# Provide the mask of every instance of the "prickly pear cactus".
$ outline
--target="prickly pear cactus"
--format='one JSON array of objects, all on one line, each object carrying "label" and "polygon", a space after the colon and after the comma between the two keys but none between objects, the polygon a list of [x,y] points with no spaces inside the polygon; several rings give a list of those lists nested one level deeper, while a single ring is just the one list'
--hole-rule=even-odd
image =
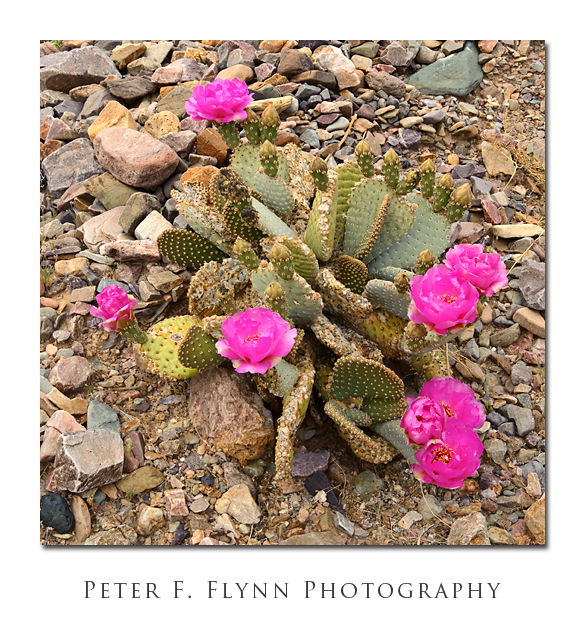
[{"label": "prickly pear cactus", "polygon": [[430,159],[401,177],[399,157],[391,148],[377,165],[365,140],[356,145],[355,158],[329,169],[323,160],[306,153],[293,144],[274,145],[280,119],[272,106],[259,117],[251,111],[243,126],[247,141],[238,141],[237,128],[222,129],[229,137],[230,165],[220,169],[210,166],[189,169],[181,178],[181,189],[172,191],[178,210],[189,225],[188,229],[169,229],[157,238],[163,256],[193,271],[188,294],[190,316],[165,320],[150,329],[140,351],[150,368],[171,378],[184,379],[224,361],[215,348],[224,318],[251,307],[267,307],[297,327],[297,337],[291,353],[268,372],[253,377],[260,395],[279,411],[275,457],[277,481],[290,475],[296,433],[306,414],[313,394],[321,396],[326,414],[357,456],[374,463],[387,462],[400,452],[412,462],[413,453],[398,423],[406,407],[402,380],[383,363],[385,358],[402,361],[424,381],[447,373],[445,355],[439,346],[448,340],[408,321],[410,280],[437,263],[449,245],[451,223],[460,219],[472,199],[468,184],[456,189],[448,173],[436,179],[435,165]]}]

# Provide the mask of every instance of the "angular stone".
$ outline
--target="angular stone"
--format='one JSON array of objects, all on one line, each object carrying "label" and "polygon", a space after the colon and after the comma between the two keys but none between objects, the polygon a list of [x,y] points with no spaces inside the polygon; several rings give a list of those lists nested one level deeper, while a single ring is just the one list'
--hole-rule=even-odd
[{"label": "angular stone", "polygon": [[217,130],[212,128],[207,128],[200,133],[197,137],[197,153],[200,155],[209,156],[216,159],[219,166],[222,166],[227,156],[228,147]]},{"label": "angular stone", "polygon": [[137,431],[132,431],[123,438],[124,444],[124,466],[123,471],[125,474],[130,473],[143,466],[145,462],[144,451],[145,453],[145,442],[142,433]]},{"label": "angular stone", "polygon": [[41,57],[41,69],[40,73],[41,85],[41,91],[48,89],[67,92],[74,88],[79,86],[97,83],[111,75],[115,77],[121,77],[120,73],[106,52],[95,46],[86,46],[66,52],[61,52]]},{"label": "angular stone", "polygon": [[482,154],[482,158],[489,176],[496,176],[500,174],[509,175],[513,175],[516,168],[513,160],[508,150],[503,147],[497,147],[487,141],[483,141],[480,146]]},{"label": "angular stone", "polygon": [[51,391],[46,396],[47,399],[58,407],[72,415],[82,415],[87,412],[88,402],[86,399],[76,398],[71,399],[60,392],[57,388],[53,387]]},{"label": "angular stone", "polygon": [[342,537],[338,533],[331,531],[327,531],[323,532],[311,532],[292,536],[285,540],[279,542],[279,545],[310,546],[346,545]]},{"label": "angular stone", "polygon": [[534,310],[545,310],[546,304],[546,294],[545,287],[546,275],[544,262],[539,262],[529,259],[525,259],[522,264],[519,280],[519,288],[525,303],[528,307]]},{"label": "angular stone", "polygon": [[153,489],[161,484],[165,479],[164,474],[156,468],[151,466],[145,466],[137,469],[131,473],[116,481],[116,487],[125,494],[137,495],[147,490]]},{"label": "angular stone", "polygon": [[273,422],[260,397],[255,393],[247,374],[239,374],[230,369],[219,367],[214,369],[203,371],[190,379],[189,416],[202,438],[213,443],[227,455],[236,459],[242,466],[254,460],[259,459],[273,442],[275,434]]},{"label": "angular stone", "polygon": [[113,127],[127,128],[137,130],[137,125],[136,120],[131,115],[129,110],[117,101],[112,100],[107,103],[98,116],[90,126],[87,131],[89,139],[93,142],[95,138],[103,129]]},{"label": "angular stone", "polygon": [[149,189],[153,189],[165,181],[174,171],[180,160],[173,150],[163,143],[147,134],[132,130],[115,127],[111,127],[103,130],[95,139],[94,146],[97,159],[102,166],[122,182],[128,185]]},{"label": "angular stone", "polygon": [[148,506],[147,504],[141,503],[136,516],[136,523],[135,528],[138,535],[143,536],[148,536],[165,524],[164,511],[159,508]]},{"label": "angular stone", "polygon": [[147,133],[156,139],[159,139],[163,134],[180,132],[181,126],[179,118],[169,111],[163,111],[152,115],[146,122],[143,128],[143,132]]},{"label": "angular stone", "polygon": [[125,205],[129,198],[138,191],[136,188],[126,185],[119,180],[107,171],[102,174],[91,178],[83,182],[83,184],[88,193],[99,199],[106,209],[109,210]]},{"label": "angular stone", "polygon": [[110,546],[123,545],[134,545],[137,539],[137,535],[134,529],[127,525],[120,525],[120,526],[94,534],[87,539],[84,544],[89,546],[94,545]]},{"label": "angular stone", "polygon": [[543,545],[546,543],[545,535],[546,527],[545,493],[541,498],[526,510],[524,519],[530,535],[534,540],[536,544]]},{"label": "angular stone", "polygon": [[85,358],[81,356],[73,356],[59,360],[51,371],[48,378],[51,384],[64,393],[73,393],[80,392],[92,379],[94,372],[90,362]]},{"label": "angular stone", "polygon": [[122,78],[106,79],[102,83],[110,92],[115,97],[130,101],[138,99],[156,91],[157,87],[153,82],[146,77],[140,76],[127,76]]},{"label": "angular stone", "polygon": [[82,110],[78,117],[80,121],[91,117],[99,115],[99,114],[108,102],[115,100],[108,90],[100,87],[87,98],[85,102]]},{"label": "angular stone", "polygon": [[491,545],[488,532],[486,519],[483,514],[475,511],[474,513],[458,519],[453,523],[447,541],[447,545]]},{"label": "angular stone", "polygon": [[491,544],[504,545],[514,545],[517,543],[514,537],[511,533],[504,529],[496,526],[490,526],[488,529],[488,533]]},{"label": "angular stone", "polygon": [[119,224],[123,231],[133,236],[137,226],[145,219],[150,212],[162,209],[160,203],[156,196],[142,192],[136,192],[127,199],[124,209],[121,214],[119,220]]},{"label": "angular stone", "polygon": [[111,407],[106,404],[91,399],[88,406],[87,421],[87,430],[98,429],[102,429],[111,431],[120,434],[120,423],[117,412]]},{"label": "angular stone", "polygon": [[235,78],[246,82],[251,81],[254,77],[254,70],[247,65],[240,63],[226,68],[222,70],[217,74],[217,78],[228,80],[232,80]]},{"label": "angular stone", "polygon": [[155,210],[150,212],[142,222],[135,228],[134,235],[139,240],[151,240],[155,241],[160,234],[166,230],[173,228],[172,224],[157,211]]},{"label": "angular stone", "polygon": [[524,328],[541,338],[545,338],[545,320],[540,313],[532,309],[526,307],[522,307],[515,312],[513,316],[513,321],[517,323]]},{"label": "angular stone", "polygon": [[382,90],[389,95],[399,99],[403,97],[406,91],[406,84],[401,80],[384,71],[377,71],[374,66],[370,71],[366,72],[365,77],[365,81],[368,86],[375,91]]},{"label": "angular stone", "polygon": [[215,508],[218,513],[222,514],[227,513],[239,522],[245,524],[254,524],[259,522],[261,517],[261,512],[258,506],[254,500],[247,485],[245,484],[240,484],[232,487],[227,491],[216,501]]},{"label": "angular stone", "polygon": [[167,507],[169,514],[170,521],[176,520],[188,515],[189,513],[185,500],[185,492],[181,489],[172,489],[164,492],[164,495],[167,502]]},{"label": "angular stone", "polygon": [[522,437],[535,429],[535,420],[531,410],[530,409],[517,406],[511,405],[507,406],[508,418],[514,421],[516,428],[516,432],[518,436]]},{"label": "angular stone", "polygon": [[55,264],[54,269],[56,274],[60,276],[64,276],[68,274],[79,276],[83,275],[83,270],[89,267],[89,259],[82,257],[76,257],[69,260],[58,260]]},{"label": "angular stone", "polygon": [[337,80],[335,76],[332,72],[317,70],[312,70],[310,71],[306,71],[291,77],[291,81],[297,83],[305,83],[309,85],[313,85],[328,89],[335,90],[337,89]]},{"label": "angular stone", "polygon": [[122,475],[124,457],[122,440],[118,434],[105,430],[89,430],[63,434],[59,440],[55,463],[54,483],[59,490],[66,490],[76,493],[80,493],[89,489],[112,483],[118,480]]},{"label": "angular stone", "polygon": [[171,112],[181,120],[187,117],[187,113],[185,109],[185,103],[192,95],[192,88],[183,85],[179,85],[159,99],[155,107],[155,113],[167,111]]},{"label": "angular stone", "polygon": [[281,53],[279,62],[277,68],[277,72],[282,75],[289,77],[303,72],[310,71],[314,69],[313,63],[311,57],[301,50],[289,48],[285,48]]},{"label": "angular stone", "polygon": [[438,60],[411,75],[408,79],[409,84],[417,88],[422,94],[435,95],[451,94],[457,96],[464,96],[471,92],[483,80],[483,72],[478,60],[478,50],[473,42],[467,42],[461,52]]},{"label": "angular stone", "polygon": [[146,43],[142,42],[137,44],[123,44],[115,47],[111,52],[110,57],[113,63],[122,70],[124,70],[128,64],[142,55],[146,50]]},{"label": "angular stone", "polygon": [[79,431],[84,431],[87,429],[75,420],[72,415],[65,411],[61,410],[57,410],[52,415],[46,424],[43,442],[40,451],[40,461],[45,462],[53,460],[57,453],[57,447],[59,438],[63,433]]},{"label": "angular stone", "polygon": [[330,452],[326,451],[318,451],[314,452],[310,451],[303,451],[294,453],[291,476],[294,477],[307,477],[318,471],[326,471],[329,463]]},{"label": "angular stone", "polygon": [[518,340],[520,336],[520,327],[516,322],[514,325],[497,332],[491,334],[490,338],[490,342],[493,347],[506,347],[512,344]]},{"label": "angular stone", "polygon": [[102,254],[110,256],[119,261],[132,261],[136,260],[145,261],[159,261],[161,257],[156,241],[148,240],[139,240],[135,241],[122,241],[106,243],[99,248]]},{"label": "angular stone", "polygon": [[396,42],[393,42],[386,47],[380,54],[380,61],[386,64],[390,64],[397,67],[406,66],[411,62],[414,57],[413,52],[407,50],[400,44]]},{"label": "angular stone", "polygon": [[169,132],[159,137],[160,141],[164,143],[174,150],[179,156],[185,159],[193,150],[196,142],[197,136],[193,131],[187,130],[180,130],[176,132]]},{"label": "angular stone", "polygon": [[512,366],[511,375],[512,385],[517,386],[520,384],[531,386],[533,379],[533,374],[531,369],[527,366],[517,363]]},{"label": "angular stone", "polygon": [[147,279],[153,286],[157,290],[162,293],[169,293],[175,287],[182,285],[183,281],[181,278],[170,271],[162,271],[164,272],[148,275]]},{"label": "angular stone", "polygon": [[45,158],[42,162],[42,168],[47,180],[47,191],[51,196],[59,197],[72,185],[104,172],[104,169],[96,158],[92,144],[88,139],[80,138],[69,142]]},{"label": "angular stone", "polygon": [[73,495],[71,501],[71,510],[75,519],[75,529],[74,529],[76,541],[79,543],[84,543],[91,533],[91,517],[88,506],[83,498],[78,495]]},{"label": "angular stone", "polygon": [[86,303],[90,303],[95,299],[96,286],[85,286],[85,287],[77,288],[71,291],[70,295],[70,299],[72,303],[80,301]]}]

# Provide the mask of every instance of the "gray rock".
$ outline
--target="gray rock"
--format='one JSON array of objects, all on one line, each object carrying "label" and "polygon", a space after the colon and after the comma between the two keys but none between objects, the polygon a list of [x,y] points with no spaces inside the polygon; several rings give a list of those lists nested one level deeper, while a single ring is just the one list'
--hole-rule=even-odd
[{"label": "gray rock", "polygon": [[40,339],[44,341],[50,339],[54,330],[53,325],[51,321],[48,317],[42,316],[40,318]]},{"label": "gray rock", "polygon": [[431,520],[443,510],[443,507],[437,498],[429,494],[425,494],[419,501],[417,506],[417,510],[422,516],[424,520]]},{"label": "gray rock", "polygon": [[545,296],[545,263],[527,259],[522,263],[522,268],[519,279],[519,288],[525,303],[528,307],[537,310],[545,310],[546,303]]},{"label": "gray rock", "polygon": [[106,404],[94,400],[90,400],[88,405],[87,418],[87,430],[94,430],[98,429],[111,431],[118,434],[120,433],[120,422],[116,411]]},{"label": "gray rock", "polygon": [[283,541],[279,542],[279,545],[310,546],[345,545],[344,541],[340,535],[332,531],[327,531],[325,532],[312,532],[304,534],[291,536],[291,537]]},{"label": "gray rock", "polygon": [[82,110],[78,116],[81,121],[98,115],[109,101],[117,99],[105,88],[101,87],[88,97],[85,102]]},{"label": "gray rock", "polygon": [[47,180],[47,192],[54,197],[59,197],[72,185],[83,181],[96,175],[102,174],[105,170],[96,159],[92,142],[88,139],[80,138],[66,144],[46,157],[43,161],[41,166]]},{"label": "gray rock", "polygon": [[109,76],[121,77],[120,73],[106,52],[95,46],[87,46],[45,56],[40,58],[40,71],[41,91],[49,89],[67,92],[78,86],[98,83]]},{"label": "gray rock", "polygon": [[511,326],[491,334],[490,341],[493,347],[506,347],[515,342],[519,339],[521,333],[519,324],[516,323]]},{"label": "gray rock", "polygon": [[478,51],[474,43],[467,42],[462,51],[446,58],[440,59],[416,72],[408,78],[408,83],[414,86],[423,94],[436,95],[450,94],[458,96],[464,96],[471,92],[481,81],[483,77],[483,72],[478,60]]},{"label": "gray rock", "polygon": [[115,482],[122,477],[124,458],[123,443],[119,434],[106,430],[88,430],[62,434],[59,438],[55,460],[54,483],[59,490],[66,490],[76,493]]},{"label": "gray rock", "polygon": [[511,372],[511,377],[512,383],[516,386],[519,384],[523,384],[532,385],[533,377],[532,370],[528,366],[520,364],[513,364]]},{"label": "gray rock", "polygon": [[344,515],[337,511],[333,511],[333,519],[335,527],[343,533],[350,537],[354,535],[355,529],[355,524]]},{"label": "gray rock", "polygon": [[535,420],[531,410],[527,408],[509,405],[508,408],[508,418],[514,421],[516,428],[516,433],[522,437],[524,436],[534,429],[535,425]]},{"label": "gray rock", "polygon": [[320,148],[320,141],[317,132],[313,129],[306,129],[299,137],[300,141],[308,144],[312,148]]},{"label": "gray rock", "polygon": [[507,451],[507,445],[501,440],[496,438],[494,439],[484,439],[484,447],[486,452],[495,464],[499,464],[503,461]]},{"label": "gray rock", "polygon": [[372,494],[381,491],[384,487],[384,481],[373,472],[368,470],[359,474],[352,479],[352,483],[360,496],[363,499]]}]

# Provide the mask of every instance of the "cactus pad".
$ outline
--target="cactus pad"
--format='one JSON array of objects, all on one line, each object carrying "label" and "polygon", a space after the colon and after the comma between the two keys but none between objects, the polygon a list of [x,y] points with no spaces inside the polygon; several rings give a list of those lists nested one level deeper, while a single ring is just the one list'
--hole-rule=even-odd
[{"label": "cactus pad", "polygon": [[207,240],[196,233],[187,230],[179,229],[168,229],[160,234],[157,238],[157,245],[161,253],[171,261],[192,268],[198,268],[207,262],[212,261],[220,262],[227,256],[214,246]]}]

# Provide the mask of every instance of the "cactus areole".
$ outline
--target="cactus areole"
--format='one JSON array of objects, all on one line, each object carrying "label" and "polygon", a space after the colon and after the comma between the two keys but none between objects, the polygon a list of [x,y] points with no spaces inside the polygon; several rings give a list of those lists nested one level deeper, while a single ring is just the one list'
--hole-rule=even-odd
[{"label": "cactus areole", "polygon": [[[177,209],[191,229],[170,228],[156,238],[161,255],[191,271],[188,299],[190,315],[166,319],[143,332],[137,328],[132,336],[149,369],[166,377],[183,379],[230,360],[237,372],[251,373],[259,395],[274,409],[277,425],[275,481],[290,476],[296,435],[310,407],[313,415],[320,406],[357,456],[374,464],[388,462],[401,453],[423,481],[454,488],[478,468],[482,445],[474,431],[483,425],[483,408],[466,385],[450,378],[443,345],[464,327],[476,321],[479,295],[503,287],[498,255],[475,248],[441,263],[450,241],[451,223],[461,218],[472,198],[468,184],[456,189],[449,174],[438,177],[432,160],[418,170],[400,173],[400,159],[392,148],[376,163],[367,144],[361,141],[354,157],[332,168],[294,144],[274,145],[281,118],[271,102],[260,116],[245,113],[252,99],[244,82],[218,80],[195,88],[185,107],[191,118],[212,120],[230,147],[228,166],[192,168],[182,175],[180,189],[171,190]],[[384,364],[387,357],[415,372],[423,401],[408,405],[401,377]],[[122,302],[118,311],[129,312],[130,305]],[[319,396],[321,406],[309,403]]]}]

